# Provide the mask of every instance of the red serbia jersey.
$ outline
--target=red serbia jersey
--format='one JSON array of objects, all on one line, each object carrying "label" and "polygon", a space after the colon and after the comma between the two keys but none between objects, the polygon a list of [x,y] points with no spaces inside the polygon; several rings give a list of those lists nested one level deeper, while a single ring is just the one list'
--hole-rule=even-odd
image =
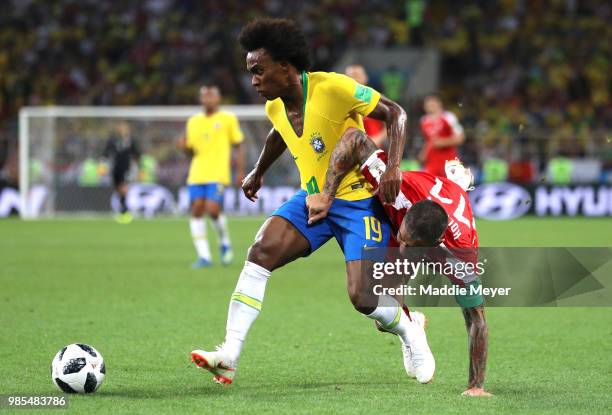
[{"label": "red serbia jersey", "polygon": [[384,127],[383,122],[376,119],[371,118],[367,117],[363,117],[363,119],[364,129],[367,135],[371,137],[376,136],[381,133]]},{"label": "red serbia jersey", "polygon": [[[430,199],[443,207],[449,217],[449,224],[443,236],[443,246],[450,250],[455,249],[454,255],[468,262],[474,261],[477,251],[472,248],[478,248],[478,236],[476,231],[475,222],[468,195],[460,186],[445,177],[437,177],[426,172],[404,171],[402,175],[402,182],[400,191],[394,203],[382,205],[396,230],[402,222],[406,213],[414,203],[426,199]],[[371,155],[361,168],[365,177],[376,189],[382,174],[386,169],[387,155],[380,150]]]},{"label": "red serbia jersey", "polygon": [[430,115],[424,115],[420,121],[421,130],[424,137],[425,153],[425,160],[424,165],[425,171],[437,176],[445,176],[444,169],[446,160],[454,160],[457,156],[456,146],[440,148],[432,148],[432,138],[437,137],[444,140],[452,138],[455,134],[459,134],[463,132],[463,128],[458,121],[457,117],[451,112],[446,111],[436,118]]}]

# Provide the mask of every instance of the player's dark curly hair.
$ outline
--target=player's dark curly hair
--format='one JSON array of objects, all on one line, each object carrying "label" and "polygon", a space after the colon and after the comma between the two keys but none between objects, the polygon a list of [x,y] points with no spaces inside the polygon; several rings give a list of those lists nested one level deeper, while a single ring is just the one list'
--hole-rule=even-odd
[{"label": "player's dark curly hair", "polygon": [[309,48],[304,34],[292,20],[277,18],[258,18],[250,22],[242,29],[238,39],[244,50],[248,52],[261,48],[265,49],[275,61],[286,61],[293,65],[298,71],[308,70],[310,66]]},{"label": "player's dark curly hair", "polygon": [[448,217],[444,209],[437,203],[430,200],[421,200],[413,205],[408,211],[404,218],[404,224],[410,236],[413,240],[423,241],[429,246],[434,246],[438,245],[437,241],[442,236],[448,225]]}]

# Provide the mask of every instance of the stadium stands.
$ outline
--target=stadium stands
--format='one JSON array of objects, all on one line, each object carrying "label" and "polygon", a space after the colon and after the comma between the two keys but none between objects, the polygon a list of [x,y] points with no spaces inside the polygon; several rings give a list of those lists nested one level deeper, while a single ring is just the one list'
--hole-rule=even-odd
[{"label": "stadium stands", "polygon": [[[600,1],[464,1],[382,0],[368,1],[350,0],[321,2],[154,0],[131,2],[9,0],[0,4],[0,112],[0,131],[11,150],[15,148],[17,112],[22,105],[79,104],[108,105],[192,104],[196,86],[205,79],[219,83],[228,103],[261,103],[252,89],[235,37],[246,20],[259,15],[298,16],[314,49],[314,69],[329,69],[344,50],[365,46],[372,47],[425,46],[439,49],[443,55],[441,92],[478,144],[466,147],[468,161],[482,164],[488,155],[510,159],[522,144],[540,172],[546,170],[546,160],[558,154],[569,157],[599,157],[604,170],[612,168],[612,156],[600,150],[609,146],[612,123],[610,52],[612,6]],[[415,102],[404,102],[415,118],[421,106]],[[542,147],[532,141],[555,142]]]}]

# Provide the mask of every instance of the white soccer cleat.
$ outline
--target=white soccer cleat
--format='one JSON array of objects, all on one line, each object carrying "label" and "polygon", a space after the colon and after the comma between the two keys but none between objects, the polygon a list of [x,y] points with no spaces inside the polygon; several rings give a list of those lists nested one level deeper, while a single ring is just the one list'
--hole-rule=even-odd
[{"label": "white soccer cleat", "polygon": [[[427,342],[427,339],[424,330],[427,324],[427,319],[423,313],[416,311],[409,311],[407,307],[403,306],[403,311],[410,316],[411,321],[408,322],[408,342],[405,342],[400,336],[405,370],[408,376],[412,378],[416,378],[419,383],[427,383],[432,380],[435,370],[435,360]],[[375,320],[376,327],[379,331],[386,332],[390,332],[385,329]]]},{"label": "white soccer cleat", "polygon": [[427,319],[425,315],[421,312],[415,311],[410,311],[409,313],[411,321],[415,322],[424,329],[426,329],[428,320]]},{"label": "white soccer cleat", "polygon": [[213,374],[213,381],[220,384],[224,384],[228,385],[232,383],[235,375],[236,365],[226,354],[223,349],[223,345],[216,347],[216,351],[212,352],[208,352],[203,350],[195,350],[191,352],[191,361],[201,368],[207,370]]},{"label": "white soccer cleat", "polygon": [[[406,343],[400,338],[402,349],[404,365],[407,375],[411,378],[416,378],[416,373],[413,362],[412,357],[412,352],[410,346]],[[416,323],[424,329],[426,328],[427,322],[426,316],[422,313],[417,311],[413,311],[409,314],[412,321]]]},{"label": "white soccer cleat", "polygon": [[407,374],[410,378],[416,378],[416,374],[412,360],[412,354],[410,346],[406,343],[400,338],[402,350],[404,366]]},{"label": "white soccer cleat", "polygon": [[[412,321],[408,323],[409,328],[408,339],[408,343],[402,347],[403,352],[408,347],[408,354],[410,358],[406,360],[406,352],[404,352],[404,362],[406,371],[409,376],[414,376],[419,383],[427,383],[432,380],[435,372],[435,359],[429,347],[424,329],[424,318],[422,326],[417,318]],[[414,314],[411,311],[411,316]]]}]

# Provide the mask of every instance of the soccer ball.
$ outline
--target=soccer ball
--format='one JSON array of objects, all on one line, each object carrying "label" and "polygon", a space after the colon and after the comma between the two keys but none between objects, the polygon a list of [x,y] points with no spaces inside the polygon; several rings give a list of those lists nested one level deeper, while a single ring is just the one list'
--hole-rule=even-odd
[{"label": "soccer ball", "polygon": [[94,393],[101,385],[105,377],[106,370],[104,360],[98,351],[92,347],[88,345],[80,343],[75,343],[64,347],[57,353],[52,362],[51,367],[51,375],[53,383],[62,391],[66,393]]}]

